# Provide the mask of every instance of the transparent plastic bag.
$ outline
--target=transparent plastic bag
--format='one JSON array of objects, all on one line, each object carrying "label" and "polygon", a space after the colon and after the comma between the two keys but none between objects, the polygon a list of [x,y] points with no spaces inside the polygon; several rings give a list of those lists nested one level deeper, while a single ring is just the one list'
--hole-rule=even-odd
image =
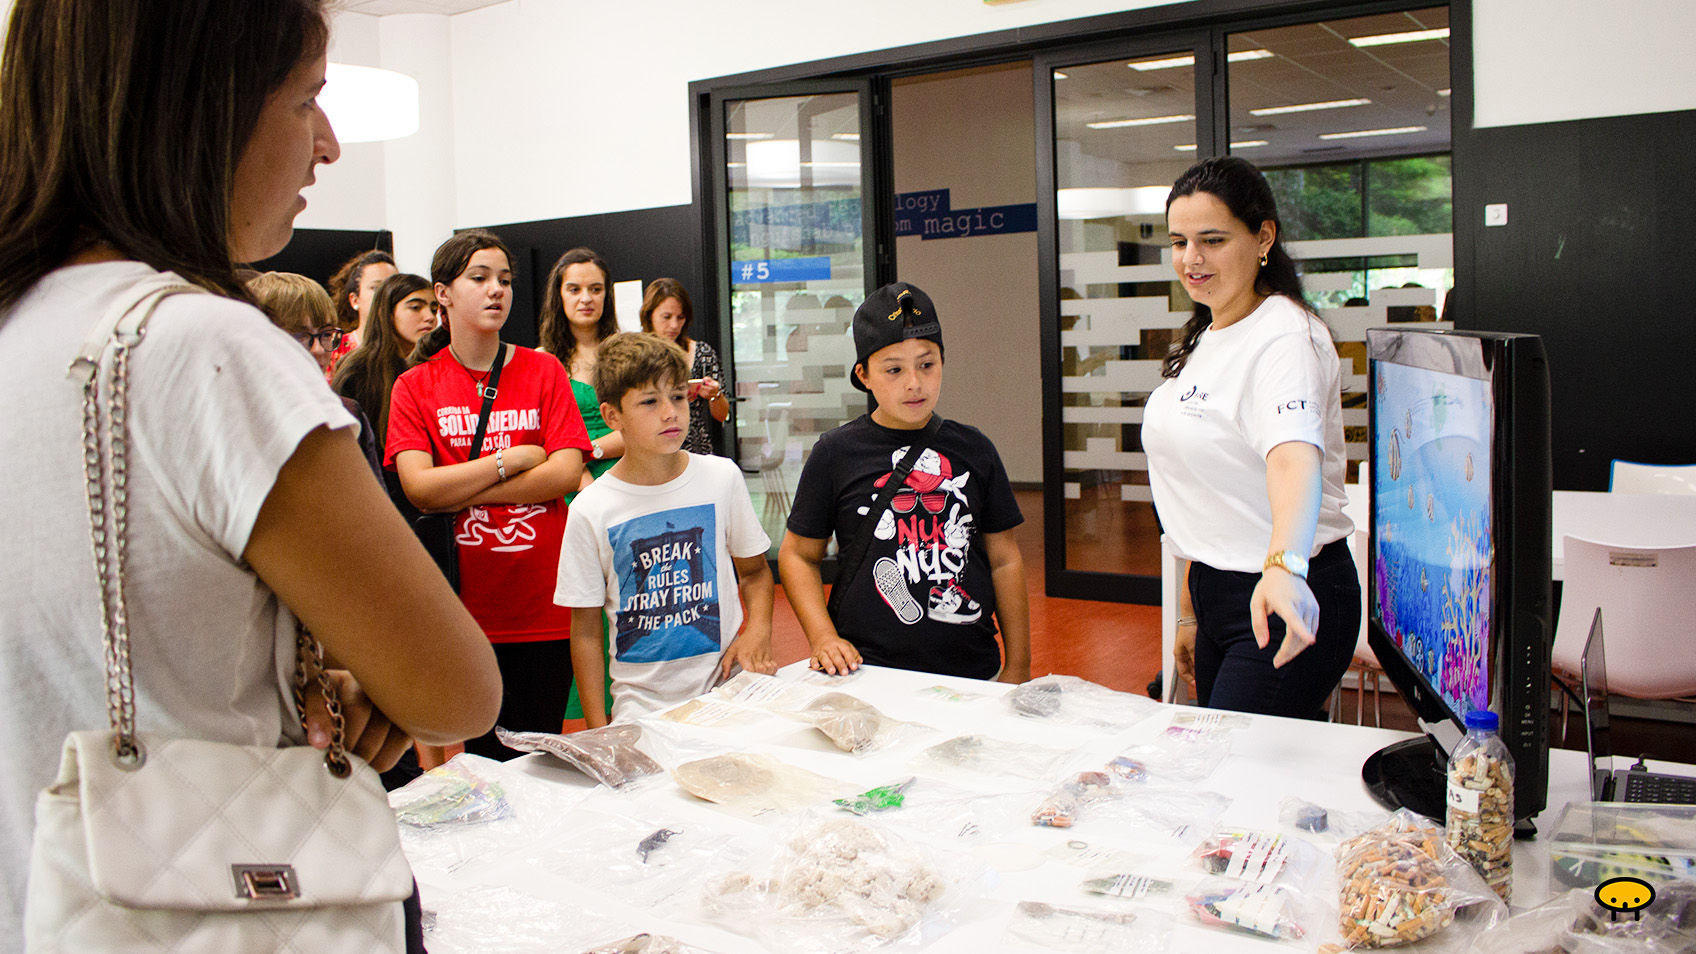
[{"label": "transparent plastic bag", "polygon": [[1219,730],[1232,731],[1249,727],[1253,722],[1253,717],[1245,713],[1187,707],[1173,714],[1170,723],[1170,728],[1215,731]]},{"label": "transparent plastic bag", "polygon": [[1237,829],[1218,829],[1203,839],[1190,857],[1209,875],[1262,884],[1280,884],[1310,892],[1319,888],[1326,874],[1326,857],[1323,852],[1301,839],[1284,836],[1278,832]]},{"label": "transparent plastic bag", "polygon": [[906,791],[916,783],[916,778],[911,776],[894,783],[877,787],[849,798],[834,799],[834,804],[843,809],[857,815],[869,815],[900,809],[906,803]]},{"label": "transparent plastic bag", "polygon": [[731,703],[776,712],[795,713],[820,694],[820,690],[815,687],[769,675],[743,671],[713,690],[711,694]]},{"label": "transparent plastic bag", "polygon": [[1170,727],[1150,742],[1130,747],[1115,762],[1137,766],[1150,777],[1179,782],[1196,782],[1208,778],[1229,754],[1232,734],[1229,729],[1207,729]]},{"label": "transparent plastic bag", "polygon": [[1047,675],[1016,686],[1005,697],[1012,710],[1022,716],[1115,731],[1128,728],[1158,711],[1161,705],[1143,696],[1113,690],[1074,676]]},{"label": "transparent plastic bag", "polygon": [[927,943],[957,924],[965,907],[981,893],[982,869],[973,862],[906,841],[888,829],[862,819],[808,814],[787,831],[764,864],[718,871],[706,879],[701,894],[701,912],[739,932],[750,933],[773,950],[806,954],[864,951],[886,945],[914,947]]},{"label": "transparent plastic bag", "polygon": [[621,803],[600,805],[608,811],[580,810],[559,838],[533,846],[523,857],[530,863],[570,881],[580,879],[592,871],[595,886],[629,904],[646,909],[659,909],[694,891],[714,863],[743,860],[732,835],[698,820],[676,816],[642,817],[613,813],[624,807]]},{"label": "transparent plastic bag", "polygon": [[919,690],[919,695],[923,698],[931,700],[957,704],[975,701],[987,697],[982,693],[949,687],[942,685],[934,685]]},{"label": "transparent plastic bag", "polygon": [[[389,795],[389,802],[400,824],[423,828],[445,825],[469,826],[513,818],[516,812],[507,798],[505,786],[488,771],[494,761],[462,756],[426,773]],[[489,762],[490,766],[481,766],[479,762]]]},{"label": "transparent plastic bag", "polygon": [[565,735],[537,732],[513,732],[497,727],[497,737],[507,747],[526,752],[543,752],[567,763],[592,779],[615,790],[629,789],[664,774],[664,767],[636,745],[644,730],[636,723],[622,723]]},{"label": "transparent plastic bag", "polygon": [[1279,820],[1281,824],[1312,834],[1345,839],[1352,838],[1389,822],[1390,814],[1379,811],[1345,812],[1327,808],[1292,796],[1286,796],[1280,803]]},{"label": "transparent plastic bag", "polygon": [[1578,888],[1555,896],[1547,902],[1491,927],[1480,935],[1472,949],[1479,954],[1545,954],[1554,950],[1568,954],[1689,954],[1696,949],[1696,881],[1684,880],[1655,883],[1655,899],[1633,915],[1616,915],[1596,902],[1594,888]]},{"label": "transparent plastic bag", "polygon": [[1337,877],[1340,886],[1338,927],[1345,948],[1382,948],[1413,943],[1439,933],[1456,921],[1459,913],[1466,911],[1466,930],[1456,932],[1446,949],[1467,950],[1476,933],[1507,917],[1506,906],[1463,858],[1447,846],[1442,828],[1403,808],[1386,824],[1345,842],[1336,849]]},{"label": "transparent plastic bag", "polygon": [[1076,774],[1062,783],[1060,787],[1047,796],[1031,815],[1032,824],[1044,827],[1071,828],[1090,807],[1123,797],[1126,788],[1115,784],[1115,777],[1106,772],[1090,771]]},{"label": "transparent plastic bag", "polygon": [[1324,919],[1324,907],[1312,898],[1292,888],[1274,884],[1258,884],[1225,878],[1207,878],[1195,886],[1186,896],[1185,902],[1191,915],[1202,924],[1276,940],[1298,941],[1309,936]]},{"label": "transparent plastic bag", "polygon": [[1112,878],[1121,873],[1133,871],[1147,863],[1148,856],[1113,844],[1087,841],[1082,839],[1070,839],[1049,849],[1044,853],[1049,857],[1064,864],[1082,869],[1094,878]]},{"label": "transparent plastic bag", "polygon": [[1004,941],[1014,941],[1039,947],[1046,951],[1075,952],[1079,954],[1107,954],[1126,951],[1153,952],[1166,950],[1170,942],[1172,923],[1170,916],[1153,912],[1133,912],[1056,905],[1038,901],[1020,901],[1016,907],[1005,933]]},{"label": "transparent plastic bag", "polygon": [[1038,744],[1009,742],[974,734],[956,737],[922,750],[909,762],[909,767],[922,772],[965,773],[988,776],[1011,776],[1034,780],[1054,779],[1073,755],[1071,751]]},{"label": "transparent plastic bag", "polygon": [[1159,903],[1171,900],[1179,889],[1179,882],[1171,879],[1153,876],[1132,871],[1124,871],[1116,874],[1087,879],[1078,886],[1087,893],[1128,900],[1152,903]]},{"label": "transparent plastic bag", "polygon": [[765,717],[762,713],[714,699],[696,698],[664,712],[658,718],[684,725],[723,729],[742,728],[758,722]]},{"label": "transparent plastic bag", "polygon": [[945,781],[927,777],[920,779],[905,791],[902,807],[876,816],[881,822],[928,841],[951,841],[964,845],[976,846],[988,839],[995,838],[1025,823],[1030,810],[1029,793],[1005,792],[986,794],[951,785]]},{"label": "transparent plastic bag", "polygon": [[926,729],[916,724],[892,719],[873,706],[853,696],[839,692],[827,692],[809,701],[792,715],[811,724],[840,749],[855,755],[864,755],[880,750]]},{"label": "transparent plastic bag", "polygon": [[758,673],[742,672],[712,692],[731,705],[750,708],[799,720],[814,726],[838,748],[860,756],[880,750],[925,728],[916,724],[893,719],[863,700],[842,691],[821,691],[816,687]]},{"label": "transparent plastic bag", "polygon": [[478,885],[434,901],[427,896],[423,914],[425,943],[432,954],[552,954],[583,949],[601,938],[629,933],[617,924],[573,904],[541,899],[504,886]]},{"label": "transparent plastic bag", "polygon": [[684,763],[671,770],[673,778],[684,790],[701,799],[723,805],[734,811],[751,816],[773,812],[788,812],[854,793],[855,785],[813,773],[759,753],[731,753]]},{"label": "transparent plastic bag", "polygon": [[404,787],[389,794],[390,804],[396,811],[402,848],[415,870],[450,873],[485,858],[493,858],[538,839],[546,839],[563,819],[594,790],[532,778],[509,764],[462,753],[443,766],[430,770]]},{"label": "transparent plastic bag", "polygon": [[582,954],[710,954],[704,949],[693,946],[669,936],[644,933],[597,945]]},{"label": "transparent plastic bag", "polygon": [[1153,784],[1144,786],[1131,797],[1120,798],[1096,804],[1088,815],[1078,820],[1075,830],[1093,838],[1093,832],[1112,831],[1116,837],[1132,836],[1193,846],[1210,833],[1231,803],[1231,799],[1215,792],[1163,787]]}]

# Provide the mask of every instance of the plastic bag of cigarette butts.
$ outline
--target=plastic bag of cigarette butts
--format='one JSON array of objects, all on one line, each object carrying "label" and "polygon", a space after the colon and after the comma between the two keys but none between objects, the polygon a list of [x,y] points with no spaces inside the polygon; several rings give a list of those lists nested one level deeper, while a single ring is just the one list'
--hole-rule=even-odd
[{"label": "plastic bag of cigarette butts", "polygon": [[1388,823],[1341,844],[1336,851],[1339,891],[1339,929],[1342,949],[1396,947],[1443,933],[1441,938],[1420,950],[1469,950],[1478,933],[1508,916],[1506,906],[1468,863],[1446,845],[1442,828],[1405,808],[1396,812]]}]

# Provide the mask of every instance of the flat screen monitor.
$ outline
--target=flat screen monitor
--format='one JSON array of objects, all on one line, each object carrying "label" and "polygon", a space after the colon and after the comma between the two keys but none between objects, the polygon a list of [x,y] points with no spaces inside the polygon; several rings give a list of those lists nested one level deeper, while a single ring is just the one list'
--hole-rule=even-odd
[{"label": "flat screen monitor", "polygon": [[1464,734],[1464,715],[1484,708],[1496,712],[1516,766],[1515,815],[1525,828],[1546,803],[1550,647],[1551,475],[1548,374],[1541,341],[1537,336],[1419,329],[1370,329],[1366,335],[1370,372],[1370,538],[1368,574],[1368,640],[1387,676],[1411,705],[1426,736],[1380,751],[1362,771],[1379,802],[1442,818],[1447,754]]}]

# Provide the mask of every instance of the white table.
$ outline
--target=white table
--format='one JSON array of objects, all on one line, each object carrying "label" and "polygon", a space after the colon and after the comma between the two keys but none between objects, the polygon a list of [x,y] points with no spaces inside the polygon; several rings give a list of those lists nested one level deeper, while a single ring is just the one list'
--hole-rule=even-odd
[{"label": "white table", "polygon": [[[1551,576],[1554,581],[1564,580],[1564,537],[1571,536],[1630,547],[1657,547],[1696,544],[1696,495],[1639,494],[1577,491],[1554,491],[1551,508]],[[1163,535],[1161,539],[1163,684],[1170,699],[1173,690],[1172,649],[1176,631],[1179,562]],[[1355,525],[1357,534],[1351,541],[1357,563],[1364,573],[1364,560],[1359,532],[1370,527],[1370,512],[1367,488],[1361,484],[1346,484],[1347,501],[1343,511]]]},{"label": "white table", "polygon": [[[1009,687],[992,683],[868,667],[840,689],[872,703],[893,717],[926,723],[939,730],[861,759],[836,751],[814,729],[774,716],[724,739],[738,747],[768,753],[790,764],[869,788],[911,774],[906,762],[919,750],[960,733],[979,732],[1010,741],[1037,742],[1074,752],[1056,781],[1078,771],[1101,768],[1110,757],[1165,730],[1174,712],[1197,710],[1165,706],[1143,722],[1115,734],[1015,716],[1000,697]],[[1250,828],[1276,827],[1281,798],[1292,794],[1340,812],[1375,808],[1360,782],[1360,764],[1375,750],[1410,736],[1386,730],[1257,716],[1234,736],[1231,755],[1209,779],[1195,786],[1234,798],[1220,822]],[[681,902],[645,910],[598,886],[593,870],[570,876],[534,861],[541,844],[473,859],[450,870],[415,863],[427,911],[484,886],[499,886],[580,909],[630,934],[642,931],[669,934],[715,952],[764,952],[754,939],[702,920]],[[550,794],[583,796],[541,840],[586,837],[595,822],[628,815],[673,828],[700,826],[767,839],[781,837],[786,821],[773,815],[757,821],[734,816],[689,796],[668,779],[632,795],[589,790],[587,779],[547,757],[532,755],[501,769],[544,784]],[[1031,900],[1096,909],[1113,905],[1078,888],[1082,871],[1047,859],[1037,868],[1003,873],[966,921],[925,950],[939,952],[1032,951],[1028,946],[1003,943],[1003,933],[1017,901]],[[1267,954],[1266,941],[1200,927],[1184,917],[1174,921],[1172,952]],[[1088,826],[1088,817],[1076,829],[1058,830],[1019,823],[994,833],[996,843],[1016,846],[1028,856],[1078,837],[1116,844],[1116,832]],[[1545,899],[1548,848],[1542,841],[1516,844],[1516,909]],[[1567,799],[1584,796],[1582,757],[1577,753],[1557,753],[1547,826]],[[1186,860],[1188,849],[1174,844],[1154,867],[1177,876],[1198,876]],[[982,696],[962,704],[925,697],[923,688],[942,684]],[[798,663],[780,673],[786,680],[806,677]],[[578,816],[587,827],[569,827]],[[1315,840],[1326,851],[1335,843]]]}]

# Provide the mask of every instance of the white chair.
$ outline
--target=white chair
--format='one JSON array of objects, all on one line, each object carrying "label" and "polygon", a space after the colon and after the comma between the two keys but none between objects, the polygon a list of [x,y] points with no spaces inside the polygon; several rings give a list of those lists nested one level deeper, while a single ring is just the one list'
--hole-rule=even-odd
[{"label": "white chair", "polygon": [[762,440],[751,450],[744,441],[741,465],[744,472],[760,474],[762,479],[763,521],[767,526],[782,526],[792,506],[783,469],[787,454],[789,439],[791,402],[770,402],[761,412],[763,431]]},{"label": "white chair", "polygon": [[1609,492],[1651,494],[1679,494],[1696,495],[1696,465],[1653,465],[1615,459],[1611,465]]},{"label": "white chair", "polygon": [[[1381,726],[1381,690],[1383,670],[1367,640],[1369,624],[1368,613],[1370,602],[1367,586],[1368,550],[1370,542],[1368,529],[1358,525],[1351,536],[1350,542],[1362,593],[1361,619],[1355,652],[1348,671],[1356,675],[1357,702],[1356,725],[1364,725],[1364,702],[1367,680],[1371,679],[1374,702],[1374,726]],[[1340,722],[1341,685],[1333,694],[1331,710],[1332,721]],[[1363,461],[1362,472],[1367,467]]]},{"label": "white chair", "polygon": [[1553,669],[1557,678],[1578,681],[1582,654],[1595,611],[1601,608],[1607,649],[1608,692],[1637,699],[1676,699],[1696,695],[1696,652],[1692,652],[1692,624],[1687,602],[1696,590],[1696,544],[1650,548],[1621,546],[1566,535],[1564,539],[1565,577],[1553,652]]}]

